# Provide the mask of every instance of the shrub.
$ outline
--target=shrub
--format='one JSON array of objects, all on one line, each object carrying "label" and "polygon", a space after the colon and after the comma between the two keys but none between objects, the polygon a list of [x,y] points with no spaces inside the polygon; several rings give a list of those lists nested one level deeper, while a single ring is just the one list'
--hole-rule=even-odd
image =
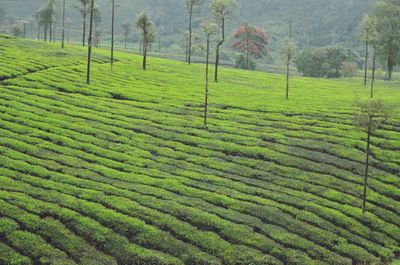
[{"label": "shrub", "polygon": [[352,63],[353,57],[352,52],[341,47],[335,46],[327,46],[329,47],[315,48],[310,48],[306,49],[302,52],[295,58],[295,62],[298,69],[304,76],[313,77],[320,77],[337,78],[341,76],[342,72],[342,67],[345,62]]},{"label": "shrub", "polygon": [[344,77],[352,77],[356,75],[358,68],[357,64],[352,62],[345,62],[342,64],[341,71],[341,75]]},{"label": "shrub", "polygon": [[[237,55],[235,59],[235,68],[243,69],[247,69],[246,64],[246,60],[244,55]],[[249,69],[247,70],[255,70],[257,65],[257,63],[253,60],[250,59],[249,65]]]}]

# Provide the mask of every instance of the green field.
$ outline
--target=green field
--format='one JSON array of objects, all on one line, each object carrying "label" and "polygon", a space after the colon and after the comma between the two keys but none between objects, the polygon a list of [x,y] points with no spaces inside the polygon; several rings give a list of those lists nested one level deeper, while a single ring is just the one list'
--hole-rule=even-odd
[{"label": "green field", "polygon": [[362,79],[345,79],[333,80],[293,77],[290,101],[284,100],[284,76],[231,69],[221,69],[220,83],[212,83],[210,89],[210,115],[208,131],[203,130],[204,66],[153,58],[149,59],[148,71],[141,70],[141,57],[130,54],[118,53],[114,71],[110,72],[108,50],[95,50],[91,85],[85,85],[85,49],[72,46],[62,51],[58,46],[0,36],[0,175],[0,264],[136,264],[144,265],[173,264],[201,265],[316,264],[378,264],[390,262],[400,250],[400,82],[377,82],[376,96],[392,107],[392,118],[373,135],[371,170],[366,219],[362,218],[360,207],[363,185],[365,134],[352,125],[354,98],[368,98],[369,88],[362,86]]}]

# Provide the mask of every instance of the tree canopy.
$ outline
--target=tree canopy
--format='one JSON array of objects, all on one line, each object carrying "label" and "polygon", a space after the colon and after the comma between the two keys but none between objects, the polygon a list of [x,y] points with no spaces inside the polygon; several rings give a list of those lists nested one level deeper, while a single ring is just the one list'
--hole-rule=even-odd
[{"label": "tree canopy", "polygon": [[396,65],[400,64],[400,0],[383,0],[378,3],[372,16],[370,16],[364,19],[364,25],[371,31],[373,43],[378,51],[378,55],[381,60],[386,62],[388,73],[388,79],[392,80],[392,73]]}]

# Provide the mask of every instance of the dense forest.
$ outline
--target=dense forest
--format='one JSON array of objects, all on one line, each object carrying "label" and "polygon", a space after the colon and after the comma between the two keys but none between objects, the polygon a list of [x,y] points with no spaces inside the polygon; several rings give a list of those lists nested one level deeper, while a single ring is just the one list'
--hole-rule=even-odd
[{"label": "dense forest", "polygon": [[[239,0],[236,12],[232,17],[233,23],[229,24],[230,33],[242,23],[250,23],[261,26],[271,35],[271,47],[288,32],[287,20],[292,19],[295,25],[293,30],[294,38],[299,47],[320,46],[335,44],[342,44],[349,47],[356,47],[358,43],[356,36],[358,25],[364,14],[373,8],[377,0],[302,0],[301,5],[292,0],[254,0],[250,1],[244,0]],[[142,10],[148,10],[151,15],[160,34],[165,36],[163,44],[167,47],[182,40],[182,35],[187,29],[187,17],[183,0],[117,0],[116,30],[122,35],[122,23],[129,21],[133,22]],[[16,1],[2,0],[0,14],[6,14],[11,21],[13,17],[15,20],[28,19],[33,16],[43,3],[42,0],[26,1],[23,7],[19,6]],[[73,32],[71,36],[79,37],[79,33],[81,21],[78,9],[73,7],[78,6],[78,1],[66,1],[70,11],[67,16],[72,23]],[[108,8],[109,0],[98,0],[97,4],[101,11],[102,21],[108,21],[112,18]],[[207,8],[211,1],[206,0],[203,6],[202,14],[196,17],[195,23],[199,24],[199,18],[207,16]],[[102,23],[99,28],[105,34],[110,31],[108,23]],[[130,40],[135,41],[135,32],[131,33]],[[61,3],[56,2],[60,14]],[[8,29],[2,27],[3,32]]]}]

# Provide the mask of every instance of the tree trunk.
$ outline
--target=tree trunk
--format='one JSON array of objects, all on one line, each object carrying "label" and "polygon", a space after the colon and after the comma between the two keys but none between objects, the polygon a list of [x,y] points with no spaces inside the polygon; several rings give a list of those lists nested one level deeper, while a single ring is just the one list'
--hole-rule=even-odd
[{"label": "tree trunk", "polygon": [[368,180],[369,170],[369,166],[370,148],[370,144],[372,128],[372,118],[370,115],[368,123],[368,130],[367,143],[366,154],[365,169],[363,197],[362,208],[362,213],[364,219],[365,217],[366,208],[367,194]]},{"label": "tree trunk", "polygon": [[189,32],[188,49],[188,60],[187,58],[188,64],[191,64],[191,60],[192,46],[192,25],[193,7],[193,3],[191,3],[189,13]]},{"label": "tree trunk", "polygon": [[47,35],[48,27],[47,23],[44,27],[44,42],[47,42]]},{"label": "tree trunk", "polygon": [[115,16],[115,0],[112,0],[112,18],[111,35],[111,57],[110,61],[111,65],[111,72],[113,71],[114,53],[114,34]]},{"label": "tree trunk", "polygon": [[216,52],[215,68],[215,72],[214,81],[217,82],[218,82],[218,72],[219,66],[220,52],[220,48],[224,42],[225,40],[225,19],[226,18],[222,17],[222,23],[221,27],[222,31],[222,39],[218,42]]},{"label": "tree trunk", "polygon": [[292,21],[290,21],[289,24],[289,35],[288,52],[287,62],[286,81],[286,98],[288,101],[289,97],[289,88],[290,70],[290,63],[292,55],[291,52],[292,52],[291,49],[292,31]]},{"label": "tree trunk", "polygon": [[86,11],[87,13],[86,9],[86,5],[85,4],[83,11],[84,12],[83,17],[83,31],[82,42],[82,46],[85,46],[86,34]]},{"label": "tree trunk", "polygon": [[158,43],[158,53],[161,53],[161,34],[159,34]]},{"label": "tree trunk", "polygon": [[94,4],[94,0],[91,0],[91,4],[90,21],[89,33],[88,48],[88,55],[87,72],[87,84],[90,84],[90,73],[91,59],[92,41],[93,22],[93,16]]},{"label": "tree trunk", "polygon": [[63,0],[62,18],[62,43],[61,47],[64,48],[65,34],[65,0]]},{"label": "tree trunk", "polygon": [[26,24],[24,21],[23,26],[23,38],[27,37],[26,36]]},{"label": "tree trunk", "polygon": [[53,22],[53,42],[57,41],[56,40],[56,23]]},{"label": "tree trunk", "polygon": [[185,62],[188,62],[188,39],[189,38],[185,37]]},{"label": "tree trunk", "polygon": [[67,42],[69,45],[70,41],[70,25],[68,25],[67,34]]},{"label": "tree trunk", "polygon": [[207,130],[207,124],[208,106],[208,93],[209,75],[209,60],[210,42],[210,35],[207,35],[207,42],[206,61],[206,79],[205,92],[205,96],[204,115],[204,129]]},{"label": "tree trunk", "polygon": [[246,32],[246,68],[248,71],[249,67],[249,46],[250,32]]},{"label": "tree trunk", "polygon": [[374,87],[375,79],[376,63],[376,47],[374,47],[373,61],[372,72],[371,89],[371,98],[375,97],[374,96]]},{"label": "tree trunk", "polygon": [[125,41],[124,39],[125,43],[124,48],[127,49],[127,36],[125,33]]},{"label": "tree trunk", "polygon": [[147,38],[146,34],[144,34],[143,47],[143,70],[146,70],[147,66]]},{"label": "tree trunk", "polygon": [[41,35],[40,34],[41,28],[38,24],[38,28],[36,29],[38,29],[37,34],[38,32],[37,36],[37,40],[40,41]]},{"label": "tree trunk", "polygon": [[142,48],[142,41],[140,38],[139,43],[139,54],[142,54],[143,49]]},{"label": "tree trunk", "polygon": [[365,53],[365,68],[364,83],[365,87],[367,84],[367,78],[368,64],[368,60],[369,44],[368,40],[369,38],[369,30],[366,30],[366,37],[365,44],[366,48]]},{"label": "tree trunk", "polygon": [[394,64],[392,59],[390,58],[389,57],[387,64],[387,70],[388,74],[387,75],[387,80],[390,81],[392,80],[392,76],[394,68]]},{"label": "tree trunk", "polygon": [[52,23],[53,25],[52,21],[50,21],[49,26],[49,42],[52,42],[52,32],[53,34],[52,29]]}]

